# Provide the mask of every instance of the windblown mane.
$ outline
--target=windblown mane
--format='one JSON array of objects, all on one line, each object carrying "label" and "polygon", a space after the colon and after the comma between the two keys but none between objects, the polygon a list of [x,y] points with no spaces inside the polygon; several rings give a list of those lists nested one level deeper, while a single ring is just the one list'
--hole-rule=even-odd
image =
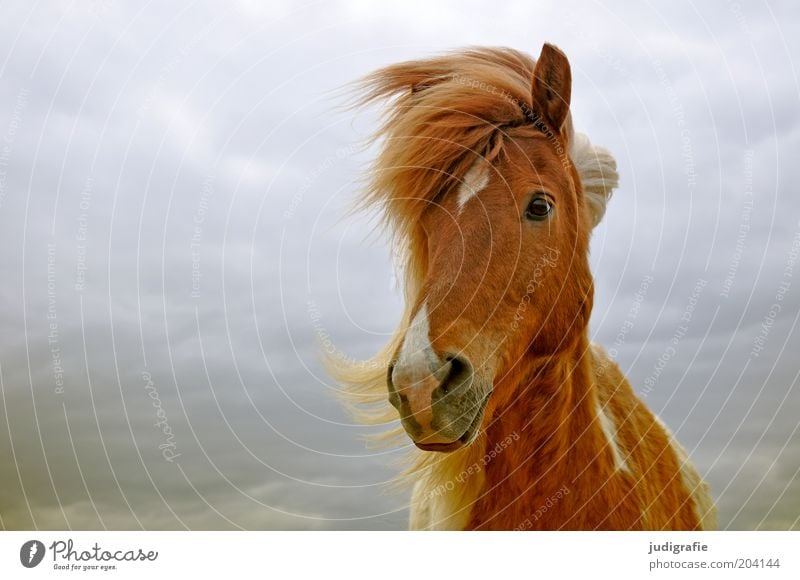
[{"label": "windblown mane", "polygon": [[[370,360],[355,363],[339,358],[328,358],[328,369],[343,387],[342,395],[356,420],[369,424],[393,426],[378,439],[390,444],[413,447],[403,436],[396,412],[387,399],[386,374],[390,358],[399,347],[408,325],[410,314],[427,271],[427,248],[419,217],[430,203],[452,192],[479,156],[490,162],[502,152],[508,136],[530,128],[532,107],[532,83],[535,60],[521,52],[505,48],[472,48],[428,59],[400,63],[378,70],[361,81],[359,105],[389,100],[383,123],[373,138],[382,142],[361,207],[378,208],[392,237],[401,267],[406,309],[399,327],[385,347]],[[604,213],[606,203],[618,181],[615,160],[606,150],[592,145],[584,135],[573,132],[571,119],[567,119],[565,130],[571,158],[581,178],[587,202],[587,218],[591,226],[598,224]],[[414,451],[415,460],[408,473],[418,474],[435,464],[443,479],[465,461],[462,454],[426,454]],[[481,457],[484,446],[480,440],[464,451]]]}]

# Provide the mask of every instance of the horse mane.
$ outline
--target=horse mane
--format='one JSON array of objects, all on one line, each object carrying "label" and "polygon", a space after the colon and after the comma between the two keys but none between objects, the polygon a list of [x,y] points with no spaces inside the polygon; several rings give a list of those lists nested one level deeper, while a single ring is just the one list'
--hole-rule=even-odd
[{"label": "horse mane", "polygon": [[[371,139],[381,142],[380,152],[373,166],[360,208],[378,210],[392,238],[403,283],[405,311],[398,328],[385,347],[370,360],[354,362],[342,357],[328,356],[326,362],[329,373],[342,385],[341,397],[356,421],[371,425],[385,425],[391,428],[371,439],[387,445],[411,447],[387,398],[386,375],[389,362],[403,340],[418,293],[427,272],[427,243],[420,224],[421,213],[433,202],[452,191],[479,157],[490,162],[501,154],[510,136],[532,131],[532,80],[536,61],[528,55],[509,48],[469,48],[426,59],[394,64],[370,74],[356,85],[360,95],[357,106],[388,101],[381,125]],[[593,145],[584,135],[575,133],[569,117],[562,132],[588,201],[586,205],[589,228],[602,219],[606,203],[618,181],[615,159],[604,149]],[[457,468],[454,457],[463,454],[426,454],[414,450],[415,461],[407,474],[416,474],[436,464],[443,472]],[[482,447],[477,440],[469,453],[476,453]]]}]

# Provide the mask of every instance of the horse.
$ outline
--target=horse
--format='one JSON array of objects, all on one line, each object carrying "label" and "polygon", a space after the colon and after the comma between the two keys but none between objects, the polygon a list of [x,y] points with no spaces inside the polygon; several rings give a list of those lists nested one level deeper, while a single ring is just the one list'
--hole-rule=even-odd
[{"label": "horse", "polygon": [[588,259],[590,233],[603,216],[618,179],[616,162],[609,152],[574,130],[570,108],[572,81],[569,60],[559,48],[545,43],[537,60],[510,48],[470,48],[381,68],[360,81],[356,106],[386,102],[385,115],[374,137],[381,144],[360,204],[379,211],[391,235],[406,303],[402,321],[387,345],[370,361],[328,360],[328,365],[356,419],[365,423],[395,426],[379,436],[386,444],[411,447],[408,469],[397,479],[411,483],[410,529],[461,530],[713,530],[717,512],[708,488],[669,429],[642,402],[608,352],[588,339],[588,325],[593,303],[593,281]]}]

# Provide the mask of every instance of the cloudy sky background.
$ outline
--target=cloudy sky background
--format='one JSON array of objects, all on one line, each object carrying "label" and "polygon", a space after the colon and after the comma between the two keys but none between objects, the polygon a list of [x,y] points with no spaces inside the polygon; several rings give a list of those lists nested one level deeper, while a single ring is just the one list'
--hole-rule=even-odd
[{"label": "cloudy sky background", "polygon": [[[347,356],[366,357],[379,348],[394,328],[402,308],[384,239],[370,234],[374,218],[346,216],[373,151],[357,148],[375,125],[376,109],[355,114],[341,110],[343,85],[380,66],[465,45],[506,45],[537,55],[544,40],[558,44],[572,60],[575,125],[617,155],[622,182],[591,244],[597,292],[591,335],[611,349],[645,402],[670,425],[712,485],[723,529],[800,529],[800,384],[800,262],[794,263],[800,243],[800,87],[798,74],[800,15],[791,3],[667,2],[656,4],[485,2],[347,2],[127,3],[101,0],[87,3],[4,2],[0,36],[0,520],[2,528],[129,528],[392,529],[406,526],[407,498],[384,490],[398,453],[369,451],[361,438],[370,429],[351,423],[333,397],[335,389],[319,367],[319,343],[328,339]],[[692,317],[673,354],[668,349],[687,311]]]}]

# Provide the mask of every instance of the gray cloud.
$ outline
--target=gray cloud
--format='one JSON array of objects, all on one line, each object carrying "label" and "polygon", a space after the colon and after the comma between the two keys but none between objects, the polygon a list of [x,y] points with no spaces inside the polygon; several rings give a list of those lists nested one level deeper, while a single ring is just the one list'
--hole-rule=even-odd
[{"label": "gray cloud", "polygon": [[[570,57],[575,78],[573,110],[578,128],[614,151],[623,181],[592,241],[597,290],[592,335],[611,349],[645,401],[675,430],[717,495],[722,527],[797,529],[799,448],[797,371],[799,287],[785,271],[800,222],[796,190],[799,128],[796,16],[787,5],[691,4],[627,7],[624,13],[590,2],[570,9],[519,2],[377,5],[357,1],[306,5],[242,3],[226,12],[209,2],[139,7],[106,1],[67,9],[12,3],[0,24],[0,144],[7,146],[0,164],[0,322],[0,403],[0,522],[6,528],[403,528],[408,498],[384,492],[398,453],[368,450],[361,439],[368,428],[352,424],[335,400],[335,388],[318,363],[321,339],[350,356],[367,356],[382,346],[402,311],[385,240],[371,233],[375,217],[346,215],[373,151],[356,148],[377,122],[378,111],[346,112],[342,86],[379,66],[463,45],[505,45],[536,53],[544,39],[558,43]],[[705,283],[674,355],[660,364],[699,279]],[[757,356],[752,352],[783,281],[792,281]],[[653,276],[629,333],[618,334],[645,276]],[[150,377],[172,437],[163,430],[145,376]],[[178,459],[166,461],[159,446],[171,442]]]}]

